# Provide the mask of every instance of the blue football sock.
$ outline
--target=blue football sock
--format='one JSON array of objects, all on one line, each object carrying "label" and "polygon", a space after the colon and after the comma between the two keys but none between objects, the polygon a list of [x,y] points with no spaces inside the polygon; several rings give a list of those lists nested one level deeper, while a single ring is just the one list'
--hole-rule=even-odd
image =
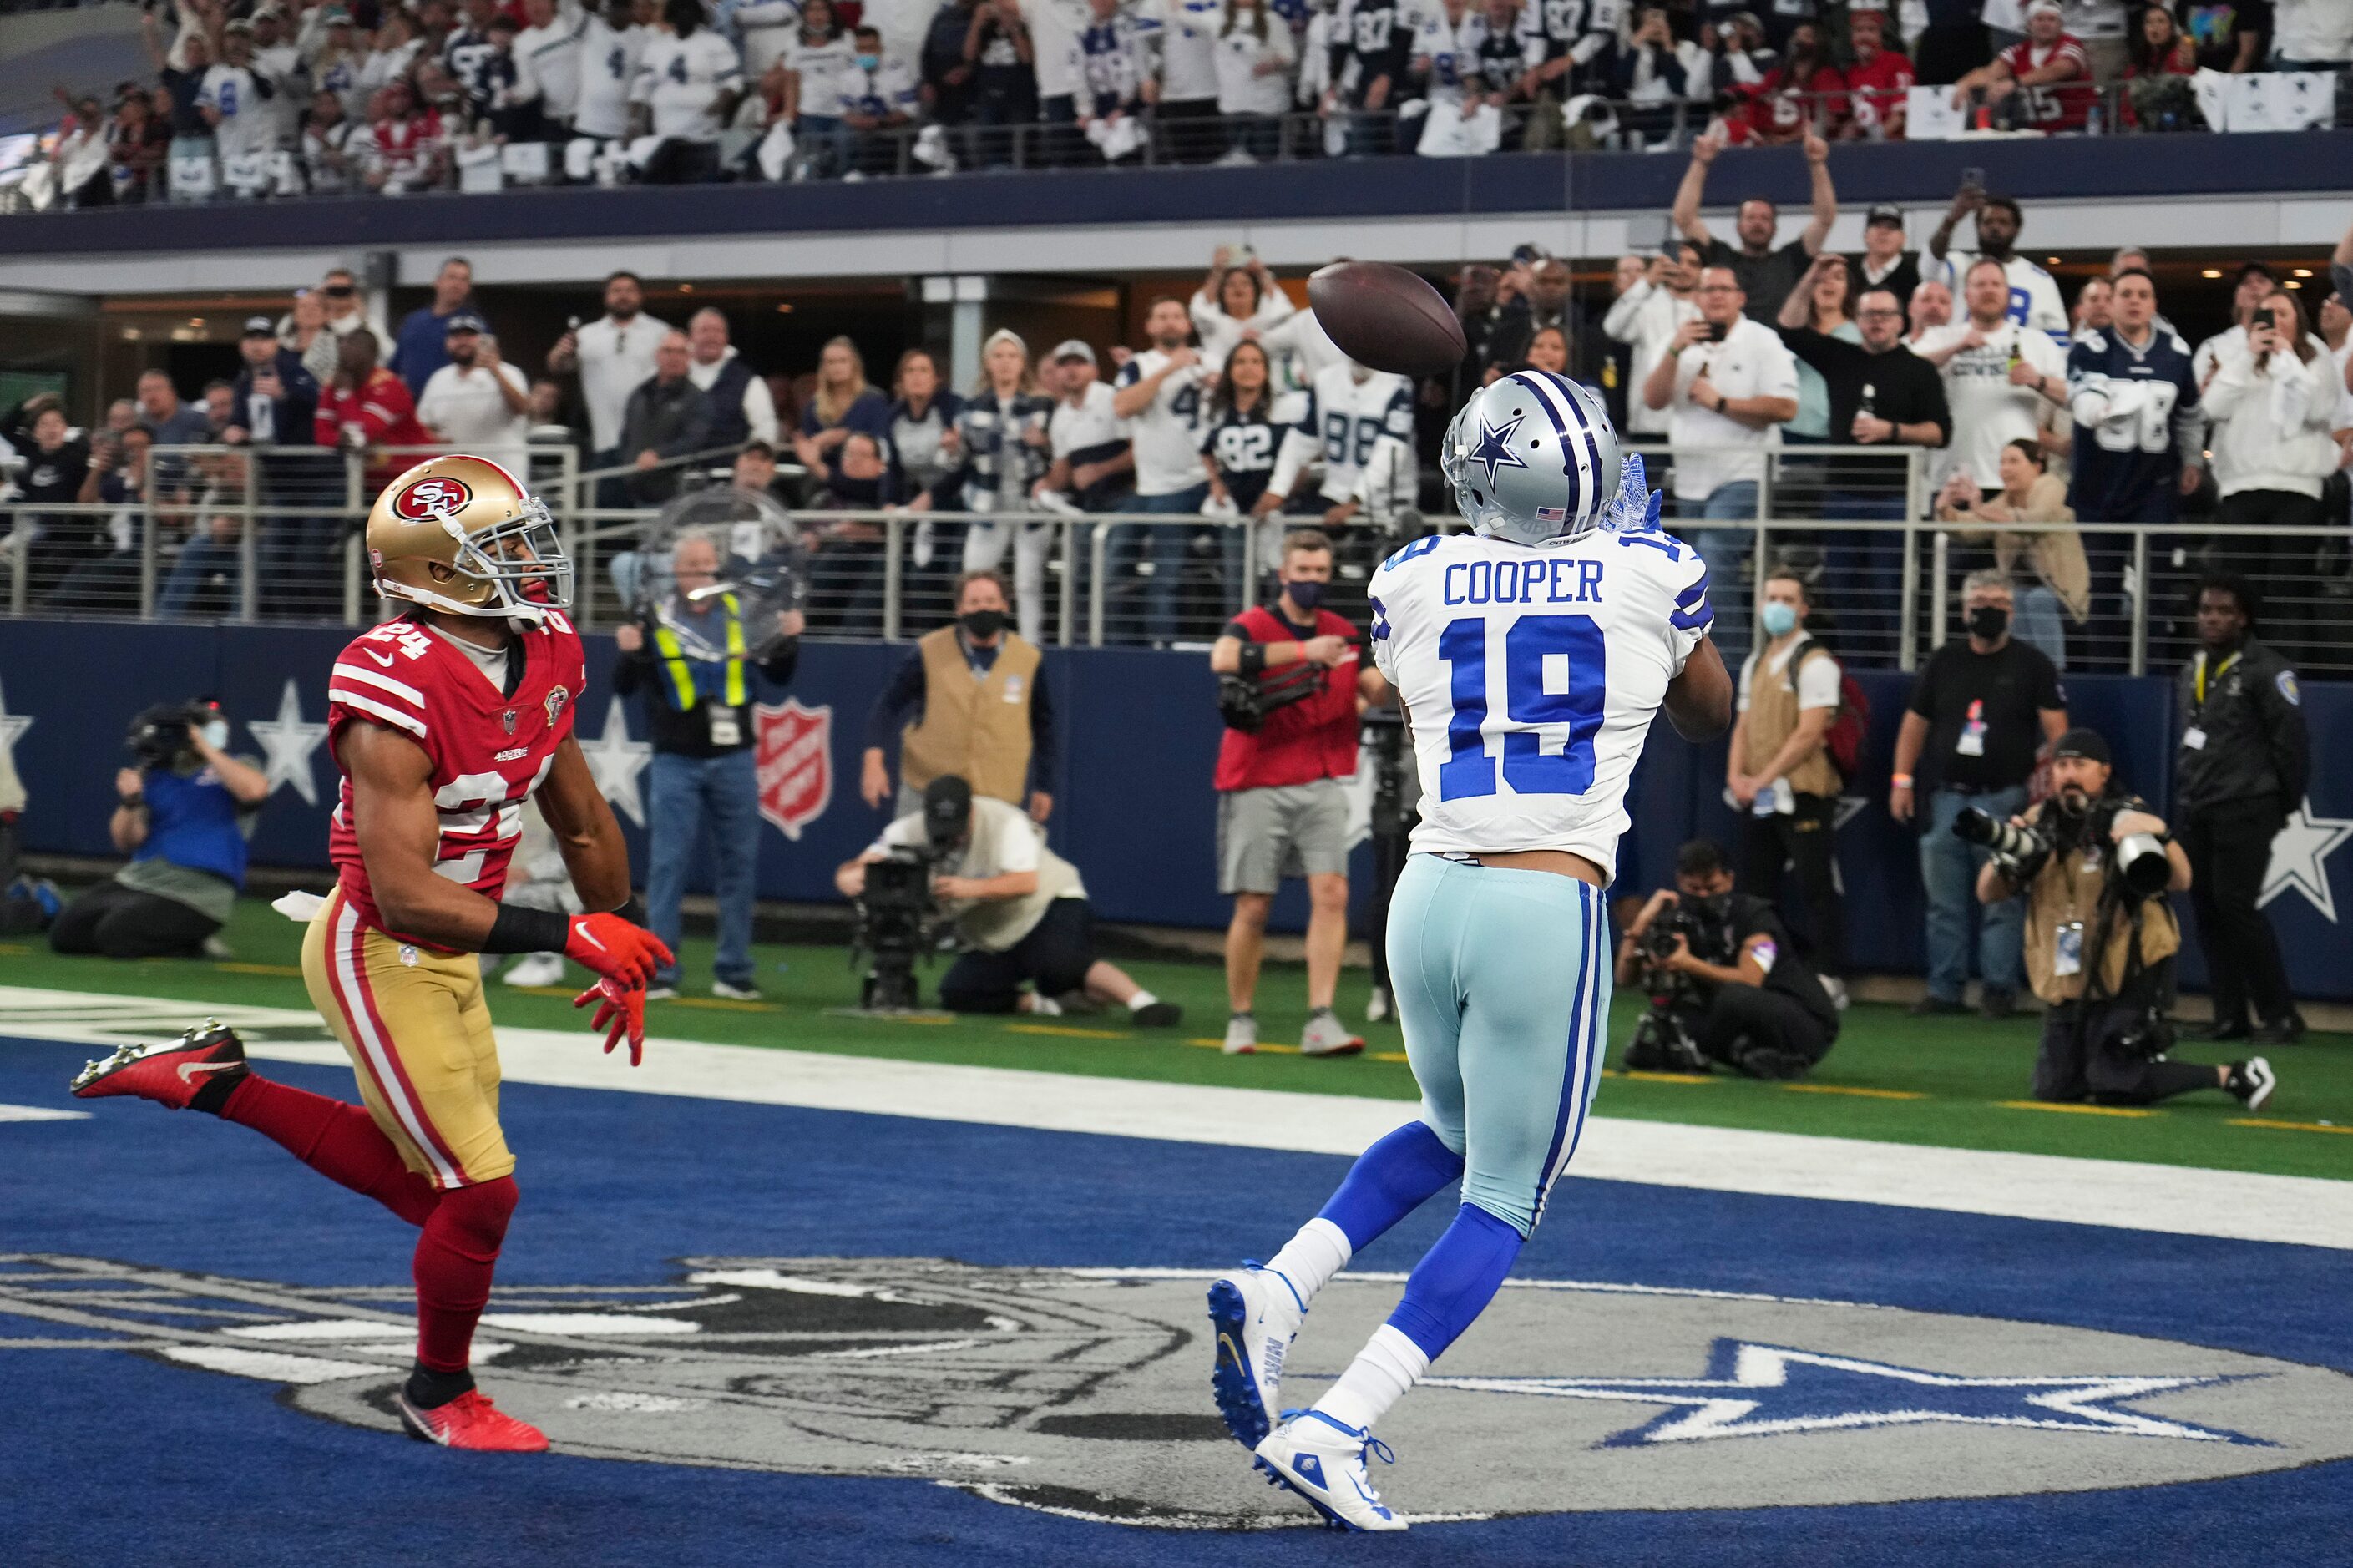
[{"label": "blue football sock", "polygon": [[1335,1225],[1346,1237],[1353,1253],[1360,1251],[1463,1173],[1464,1158],[1448,1149],[1428,1124],[1418,1121],[1403,1126],[1377,1142],[1362,1153],[1318,1216]]},{"label": "blue football sock", "polygon": [[1409,1276],[1402,1300],[1387,1321],[1409,1338],[1433,1361],[1481,1314],[1499,1289],[1525,1242],[1517,1227],[1477,1206],[1467,1203]]}]

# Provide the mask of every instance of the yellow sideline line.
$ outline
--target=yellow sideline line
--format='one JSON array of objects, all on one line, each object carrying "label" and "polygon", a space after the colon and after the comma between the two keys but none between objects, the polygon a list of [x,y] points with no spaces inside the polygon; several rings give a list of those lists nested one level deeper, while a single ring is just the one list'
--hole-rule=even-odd
[{"label": "yellow sideline line", "polygon": [[682,1006],[715,1010],[741,1012],[774,1012],[782,1010],[776,1004],[725,998],[712,998],[679,996],[667,999],[672,1004]]},{"label": "yellow sideline line", "polygon": [[1003,1026],[1006,1032],[1061,1037],[1114,1040],[1125,1040],[1134,1037],[1124,1032],[1071,1026],[1029,1024],[1009,1024]]},{"label": "yellow sideline line", "polygon": [[2353,1133],[2353,1126],[2327,1123],[2290,1121],[2270,1119],[2246,1118],[2242,1119],[2228,1119],[2225,1124],[2232,1126],[2321,1132],[2327,1133]]},{"label": "yellow sideline line", "polygon": [[1932,1098],[1925,1092],[1843,1085],[1788,1082],[1779,1086],[1783,1091],[1846,1096],[1894,1100],[1919,1100]]},{"label": "yellow sideline line", "polygon": [[2073,1114],[2104,1116],[2122,1118],[2149,1118],[2165,1115],[2163,1111],[2147,1109],[2034,1101],[2011,1100],[1996,1102],[2000,1108]]},{"label": "yellow sideline line", "polygon": [[213,964],[216,970],[227,973],[289,977],[300,977],[302,972],[299,966],[241,962],[222,961]]},{"label": "yellow sideline line", "polygon": [[1602,1076],[1639,1081],[1692,1085],[1714,1084],[1720,1080],[1708,1075],[1679,1074],[1622,1069],[1605,1069]]}]

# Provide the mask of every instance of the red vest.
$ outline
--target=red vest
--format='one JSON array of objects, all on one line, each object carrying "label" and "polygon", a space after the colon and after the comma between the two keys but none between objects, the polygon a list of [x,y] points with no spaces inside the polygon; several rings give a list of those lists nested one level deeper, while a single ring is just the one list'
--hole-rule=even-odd
[{"label": "red vest", "polygon": [[[1219,791],[1292,785],[1355,774],[1359,729],[1356,701],[1358,658],[1355,651],[1326,672],[1320,692],[1271,712],[1255,734],[1225,729],[1213,785]],[[1271,610],[1259,605],[1236,618],[1255,642],[1300,641],[1297,631]],[[1335,613],[1318,610],[1314,635],[1333,635],[1354,641],[1356,628]]]}]

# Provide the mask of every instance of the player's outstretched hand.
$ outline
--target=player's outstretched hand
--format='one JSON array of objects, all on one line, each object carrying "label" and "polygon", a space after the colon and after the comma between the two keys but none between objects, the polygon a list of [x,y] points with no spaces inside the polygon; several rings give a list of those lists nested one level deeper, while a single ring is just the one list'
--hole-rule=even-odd
[{"label": "player's outstretched hand", "polygon": [[600,912],[572,917],[567,925],[565,955],[597,974],[642,990],[661,965],[674,962],[671,952],[658,937],[616,914]]},{"label": "player's outstretched hand", "polygon": [[645,988],[640,984],[627,984],[607,976],[575,997],[575,1008],[585,1006],[596,1000],[599,1005],[591,1020],[591,1029],[605,1031],[604,1051],[608,1055],[625,1037],[628,1043],[630,1066],[640,1066],[644,1041]]},{"label": "player's outstretched hand", "polygon": [[1605,505],[1602,527],[1622,533],[1653,532],[1660,528],[1662,493],[1649,490],[1644,463],[1641,454],[1628,454],[1621,465],[1621,486],[1618,496]]}]

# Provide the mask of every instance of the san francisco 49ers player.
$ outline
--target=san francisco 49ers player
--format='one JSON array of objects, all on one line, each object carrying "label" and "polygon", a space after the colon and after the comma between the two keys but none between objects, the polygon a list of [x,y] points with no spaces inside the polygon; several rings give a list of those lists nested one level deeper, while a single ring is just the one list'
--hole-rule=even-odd
[{"label": "san francisco 49ers player", "polygon": [[[634,1065],[642,1052],[644,985],[670,952],[645,929],[631,891],[624,844],[572,733],[585,671],[581,641],[565,616],[571,572],[545,506],[500,465],[471,456],[441,456],[402,473],[375,501],[365,533],[378,592],[411,608],[348,644],[330,675],[329,740],[344,778],[330,833],[339,885],[309,923],[301,963],[312,1000],[352,1058],[365,1109],[269,1080],[252,1070],[234,1032],[210,1023],[165,1046],[130,1047],[85,1068],[72,1085],[79,1098],[128,1095],[211,1112],[272,1138],[311,1167],[422,1228],[413,1260],[420,1323],[417,1360],[397,1405],[413,1435],[454,1448],[536,1452],[548,1447],[542,1432],[497,1410],[469,1373],[470,1344],[515,1201],[514,1163],[498,1120],[499,1065],[476,954],[562,951],[600,977],[577,1005],[596,1002],[607,1052],[626,1037]],[[499,903],[525,798],[535,795],[586,909],[603,911],[572,917]]]}]

